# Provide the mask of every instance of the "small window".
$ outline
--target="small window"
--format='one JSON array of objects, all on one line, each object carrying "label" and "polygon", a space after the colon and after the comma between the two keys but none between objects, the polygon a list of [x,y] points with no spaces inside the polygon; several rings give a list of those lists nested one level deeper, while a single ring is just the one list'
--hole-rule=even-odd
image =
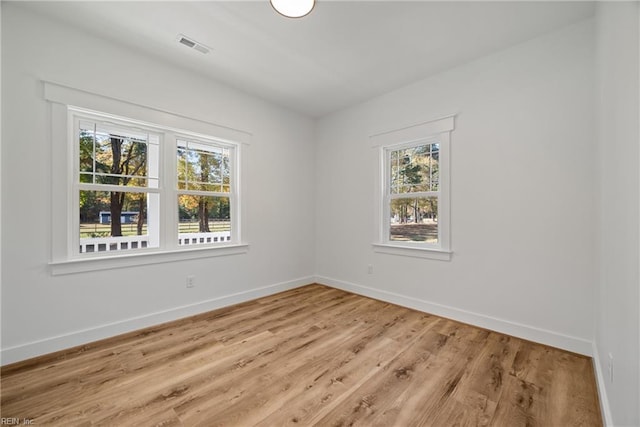
[{"label": "small window", "polygon": [[419,242],[437,246],[440,241],[438,234],[438,206],[440,197],[439,186],[439,142],[425,143],[414,144],[406,148],[385,150],[388,158],[389,185],[385,195],[387,200],[389,213],[388,220],[388,240],[394,242]]},{"label": "small window", "polygon": [[235,192],[231,169],[233,148],[206,142],[185,140],[178,140],[177,145],[178,215],[179,219],[178,230],[178,243],[182,246],[230,242],[232,237],[231,211]]},{"label": "small window", "polygon": [[450,246],[449,185],[449,134],[453,127],[453,116],[447,118],[377,135],[372,137],[380,154],[380,169],[381,185],[379,189],[379,240],[374,245],[376,251],[408,256],[431,257],[427,252],[440,252],[432,258],[449,259]]}]

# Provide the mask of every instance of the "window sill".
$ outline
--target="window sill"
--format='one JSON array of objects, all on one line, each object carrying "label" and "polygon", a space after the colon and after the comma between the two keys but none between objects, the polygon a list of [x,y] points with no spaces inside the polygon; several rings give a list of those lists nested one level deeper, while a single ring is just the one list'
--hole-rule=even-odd
[{"label": "window sill", "polygon": [[49,263],[51,274],[55,276],[101,270],[113,269],[179,261],[204,258],[233,255],[247,253],[249,249],[249,244],[232,244],[224,246],[193,248],[165,251],[157,251],[141,252],[111,256],[91,257],[80,259],[73,259],[61,261],[54,261]]},{"label": "window sill", "polygon": [[393,244],[373,243],[373,248],[374,252],[382,253],[401,256],[446,261],[451,261],[452,252],[440,249],[397,245]]}]

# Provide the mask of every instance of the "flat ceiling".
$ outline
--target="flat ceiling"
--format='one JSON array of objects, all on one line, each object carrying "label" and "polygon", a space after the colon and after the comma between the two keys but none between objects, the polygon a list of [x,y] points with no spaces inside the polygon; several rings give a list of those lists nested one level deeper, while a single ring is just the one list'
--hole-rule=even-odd
[{"label": "flat ceiling", "polygon": [[[595,6],[593,2],[516,2],[355,1],[318,1],[313,12],[303,19],[286,19],[272,9],[268,0],[257,1],[107,2],[82,1],[64,2],[25,2],[20,5],[119,44],[125,45],[277,104],[313,117],[319,117],[366,100],[464,63],[593,16]],[[211,53],[203,54],[177,43],[178,34],[183,34],[211,48]]]}]

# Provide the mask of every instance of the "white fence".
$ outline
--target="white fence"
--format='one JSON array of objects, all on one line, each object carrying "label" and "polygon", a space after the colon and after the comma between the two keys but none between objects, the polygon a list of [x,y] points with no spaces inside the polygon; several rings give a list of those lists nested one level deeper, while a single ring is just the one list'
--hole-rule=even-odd
[{"label": "white fence", "polygon": [[132,236],[110,237],[84,238],[80,238],[80,253],[103,252],[116,251],[132,249],[147,248],[149,239],[147,235],[134,235]]},{"label": "white fence", "polygon": [[231,240],[231,235],[230,231],[224,231],[222,232],[196,233],[180,233],[178,236],[178,241],[180,246],[188,245],[203,244],[212,243],[227,242]]},{"label": "white fence", "polygon": [[[105,252],[126,250],[133,249],[147,248],[149,243],[149,237],[146,235],[131,235],[133,236],[112,237],[80,238],[80,253]],[[222,232],[198,233],[180,233],[178,236],[178,242],[179,246],[207,244],[227,242],[231,240],[231,235],[230,231],[224,231]]]}]

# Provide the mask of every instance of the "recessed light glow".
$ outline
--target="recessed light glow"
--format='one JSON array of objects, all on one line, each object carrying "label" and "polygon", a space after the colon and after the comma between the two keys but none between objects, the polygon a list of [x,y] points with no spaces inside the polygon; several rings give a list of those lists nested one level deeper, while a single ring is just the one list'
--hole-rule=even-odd
[{"label": "recessed light glow", "polygon": [[311,12],[315,4],[315,0],[270,0],[272,7],[280,14],[286,17],[293,18],[299,18],[305,16]]}]

